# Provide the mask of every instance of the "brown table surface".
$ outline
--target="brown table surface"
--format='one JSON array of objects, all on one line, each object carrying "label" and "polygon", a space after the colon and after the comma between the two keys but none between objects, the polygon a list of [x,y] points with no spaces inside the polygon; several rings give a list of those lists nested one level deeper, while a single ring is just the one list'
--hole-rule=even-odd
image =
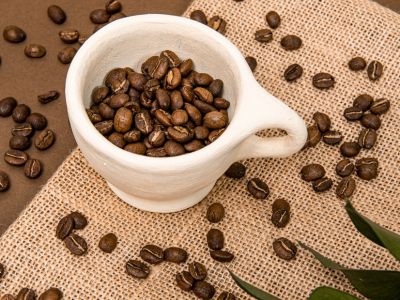
[{"label": "brown table surface", "polygon": [[[55,131],[57,138],[55,145],[47,151],[41,152],[32,147],[28,151],[29,155],[42,161],[44,168],[43,174],[37,179],[31,180],[25,177],[22,168],[9,166],[0,158],[0,169],[5,171],[11,176],[11,187],[6,193],[0,193],[0,234],[2,234],[15,219],[76,145],[71,132],[67,117],[64,93],[64,81],[68,67],[59,63],[56,56],[59,50],[65,46],[58,37],[59,30],[63,28],[75,28],[84,33],[91,33],[94,26],[87,17],[94,8],[103,8],[105,0],[87,0],[83,1],[53,0],[30,1],[22,0],[1,0],[0,5],[0,29],[12,24],[19,26],[27,32],[27,39],[21,44],[11,44],[0,38],[0,54],[2,61],[0,68],[0,99],[9,96],[15,97],[19,103],[24,103],[30,106],[33,112],[40,112],[48,118],[48,127]],[[192,0],[121,0],[124,6],[123,12],[128,15],[148,13],[182,14]],[[55,25],[47,18],[47,7],[52,4],[60,5],[67,12],[68,20],[62,25]],[[10,136],[10,129],[14,124],[11,118],[2,118],[0,126],[0,156],[8,149],[8,143]],[[29,43],[36,43],[43,44],[47,49],[47,54],[44,58],[35,60],[26,58],[23,53],[24,47]],[[46,105],[38,103],[37,95],[53,89],[60,91],[62,95],[59,99]],[[400,0],[379,0],[377,1],[400,12]]]}]

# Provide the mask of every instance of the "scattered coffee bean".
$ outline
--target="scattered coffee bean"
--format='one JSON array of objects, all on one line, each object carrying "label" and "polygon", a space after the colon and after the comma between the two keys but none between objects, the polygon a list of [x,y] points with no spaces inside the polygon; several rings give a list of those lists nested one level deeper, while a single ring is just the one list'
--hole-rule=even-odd
[{"label": "scattered coffee bean", "polygon": [[98,245],[99,247],[103,252],[110,253],[117,247],[118,240],[116,235],[113,233],[108,233],[101,238]]},{"label": "scattered coffee bean", "polygon": [[6,26],[3,31],[3,38],[7,41],[13,43],[19,43],[25,40],[26,38],[26,34],[22,29],[18,27],[13,25],[8,25],[10,26]]},{"label": "scattered coffee bean", "polygon": [[209,283],[205,281],[197,281],[195,283],[194,282],[193,291],[196,297],[206,300],[210,299],[214,296],[215,292],[215,288]]},{"label": "scattered coffee bean", "polygon": [[300,37],[293,35],[287,35],[281,39],[281,46],[286,50],[291,51],[299,49],[302,45],[302,41]]},{"label": "scattered coffee bean", "polygon": [[57,56],[59,61],[64,64],[70,64],[73,59],[77,51],[74,47],[66,47],[59,51],[58,56]]},{"label": "scattered coffee bean", "polygon": [[266,21],[270,28],[274,29],[278,28],[281,22],[281,19],[278,13],[274,11],[271,11],[267,13],[265,19],[266,17]]},{"label": "scattered coffee bean", "polygon": [[342,141],[343,137],[341,133],[337,131],[332,130],[325,132],[323,135],[323,139],[324,143],[328,144],[329,145],[334,145],[338,144]]},{"label": "scattered coffee bean", "polygon": [[198,262],[193,262],[188,265],[189,272],[191,276],[192,276],[194,280],[199,281],[204,280],[207,276],[207,271],[206,267],[202,264]]},{"label": "scattered coffee bean", "polygon": [[224,237],[223,232],[217,229],[213,228],[209,230],[207,234],[207,243],[209,248],[213,250],[219,250],[223,248],[224,246]]},{"label": "scattered coffee bean", "polygon": [[66,20],[66,15],[63,9],[60,7],[56,5],[52,5],[48,7],[47,13],[50,19],[56,24],[63,24]]},{"label": "scattered coffee bean", "polygon": [[344,177],[339,183],[336,189],[336,194],[339,198],[344,199],[348,198],[352,196],[355,190],[356,186],[355,180],[350,176],[346,177]]},{"label": "scattered coffee bean", "polygon": [[378,160],[375,158],[362,158],[358,160],[357,160],[355,164],[356,166],[356,171],[358,176],[362,179],[367,180],[371,180],[377,177],[378,173],[378,165],[379,167]]},{"label": "scattered coffee bean", "polygon": [[257,66],[257,62],[256,58],[255,58],[251,56],[247,56],[245,59],[250,68],[252,72],[254,72]]},{"label": "scattered coffee bean", "polygon": [[15,98],[11,97],[7,97],[0,100],[0,116],[3,117],[7,117],[11,115],[12,115],[14,109],[17,105],[17,102]]},{"label": "scattered coffee bean", "polygon": [[285,238],[279,238],[275,240],[274,239],[273,246],[274,251],[278,257],[283,259],[286,260],[290,260],[294,259],[297,253],[297,249],[296,245],[289,240]]},{"label": "scattered coffee bean", "polygon": [[161,263],[164,259],[164,254],[163,249],[155,245],[150,244],[143,247],[140,251],[140,257],[145,261],[151,264],[157,264]]},{"label": "scattered coffee bean", "polygon": [[47,125],[47,119],[42,114],[38,113],[32,113],[26,118],[26,122],[32,125],[33,129],[37,130],[41,130],[44,129]]},{"label": "scattered coffee bean", "polygon": [[369,109],[373,102],[373,97],[367,94],[362,94],[358,96],[357,96],[353,102],[353,107],[361,109],[362,111],[366,111]]},{"label": "scattered coffee bean", "polygon": [[381,125],[381,121],[379,117],[377,115],[369,113],[366,114],[365,113],[361,119],[361,123],[364,127],[369,128],[376,130],[378,130],[379,129]]},{"label": "scattered coffee bean", "polygon": [[107,13],[112,14],[114,14],[120,12],[122,8],[122,4],[119,1],[115,0],[108,0],[105,5],[105,6]]},{"label": "scattered coffee bean", "polygon": [[322,165],[313,163],[303,167],[301,170],[301,178],[307,182],[314,181],[321,178],[325,176],[326,173],[324,168]]},{"label": "scattered coffee bean", "polygon": [[345,118],[349,121],[355,121],[361,119],[361,118],[363,115],[363,111],[361,108],[353,107],[349,107],[345,109],[343,114]]},{"label": "scattered coffee bean", "polygon": [[222,34],[225,34],[227,24],[225,20],[224,20],[219,16],[212,16],[208,21],[208,26]]},{"label": "scattered coffee bean", "polygon": [[348,159],[344,159],[340,161],[339,161],[337,165],[336,166],[336,172],[339,176],[344,177],[350,176],[354,171],[354,164]]},{"label": "scattered coffee bean", "polygon": [[61,40],[65,43],[70,44],[72,44],[78,41],[80,35],[78,31],[74,29],[64,29],[59,32],[59,36]]},{"label": "scattered coffee bean", "polygon": [[8,174],[5,172],[0,170],[0,192],[4,192],[8,190],[10,186],[10,180]]},{"label": "scattered coffee bean", "polygon": [[280,209],[272,212],[271,222],[278,228],[283,228],[289,223],[290,219],[290,214],[289,210],[284,209]]},{"label": "scattered coffee bean", "polygon": [[59,98],[60,94],[58,91],[54,90],[53,90],[44,94],[37,96],[39,102],[43,104],[46,104],[55,100]]},{"label": "scattered coffee bean", "polygon": [[61,290],[57,288],[52,287],[41,294],[38,300],[62,300],[63,296],[63,294]]},{"label": "scattered coffee bean", "polygon": [[312,82],[314,86],[315,87],[319,89],[328,89],[333,87],[335,83],[335,80],[333,76],[327,73],[319,73],[313,76]]},{"label": "scattered coffee bean", "polygon": [[31,111],[30,107],[24,104],[18,104],[14,109],[12,113],[12,117],[15,122],[20,123],[24,123],[29,115],[30,115]]},{"label": "scattered coffee bean", "polygon": [[145,264],[140,261],[136,260],[129,260],[126,264],[125,268],[128,275],[129,275],[136,278],[143,279],[147,278],[149,276],[150,272],[150,268]]},{"label": "scattered coffee bean", "polygon": [[26,46],[24,50],[25,55],[30,58],[40,58],[46,55],[46,49],[44,46],[37,44],[30,44]]},{"label": "scattered coffee bean", "polygon": [[52,146],[54,144],[55,140],[55,135],[53,131],[49,129],[46,129],[42,131],[35,137],[34,143],[36,148],[40,150],[45,150]]},{"label": "scattered coffee bean", "polygon": [[236,300],[236,297],[234,296],[235,295],[229,292],[224,292],[226,291],[222,292],[218,297],[217,300]]},{"label": "scattered coffee bean", "polygon": [[215,260],[219,262],[230,262],[234,259],[234,255],[228,251],[220,250],[210,250],[210,256]]},{"label": "scattered coffee bean", "polygon": [[267,29],[260,29],[262,30],[257,30],[255,33],[255,40],[262,43],[268,43],[272,41],[273,39],[273,34],[271,30]]},{"label": "scattered coffee bean", "polygon": [[331,125],[331,121],[328,115],[325,114],[320,112],[316,112],[313,116],[313,119],[318,127],[319,131],[323,133],[329,130]]},{"label": "scattered coffee bean", "polygon": [[41,163],[39,160],[35,159],[29,159],[26,163],[24,167],[24,173],[26,177],[33,179],[39,177],[42,171],[42,168]]},{"label": "scattered coffee bean", "polygon": [[22,151],[18,150],[9,150],[5,152],[4,157],[5,162],[6,162],[11,165],[16,166],[21,166],[25,164],[28,159],[28,154]]},{"label": "scattered coffee bean", "polygon": [[305,147],[314,147],[318,144],[321,139],[321,133],[319,130],[317,125],[312,125],[307,127],[308,136],[307,137],[307,143],[306,141]]},{"label": "scattered coffee bean", "polygon": [[358,155],[361,149],[361,148],[358,143],[354,142],[344,142],[340,147],[340,151],[343,156],[346,157],[353,157]]},{"label": "scattered coffee bean", "polygon": [[267,184],[265,182],[258,178],[252,178],[252,179],[248,181],[247,188],[250,193],[251,194],[257,199],[264,199],[268,197],[269,193],[269,188]]},{"label": "scattered coffee bean", "polygon": [[242,163],[236,162],[232,164],[225,173],[226,176],[230,178],[238,179],[243,178],[246,172],[246,168]]},{"label": "scattered coffee bean", "polygon": [[367,68],[367,72],[368,76],[371,81],[376,81],[381,78],[381,77],[383,73],[383,65],[378,61],[371,61]]},{"label": "scattered coffee bean", "polygon": [[284,77],[286,81],[290,82],[294,81],[298,79],[302,76],[303,72],[303,68],[298,64],[293,64],[288,67],[287,68],[284,73]]},{"label": "scattered coffee bean", "polygon": [[225,214],[225,210],[222,204],[217,202],[212,204],[208,207],[206,215],[209,222],[213,223],[217,223],[221,221],[224,218]]},{"label": "scattered coffee bean", "polygon": [[74,220],[69,214],[61,219],[60,220],[56,228],[56,237],[59,239],[63,240],[71,233],[74,228]]},{"label": "scattered coffee bean", "polygon": [[279,198],[275,200],[272,205],[272,212],[275,212],[279,210],[283,210],[290,211],[290,205],[286,200],[282,198]]},{"label": "scattered coffee bean", "polygon": [[390,109],[390,101],[384,98],[380,99],[379,99],[373,102],[370,108],[370,112],[377,115],[384,114]]},{"label": "scattered coffee bean", "polygon": [[194,282],[194,280],[190,273],[187,271],[182,271],[181,273],[177,273],[175,277],[176,279],[176,283],[179,288],[185,291],[189,291],[193,288]]},{"label": "scattered coffee bean", "polygon": [[31,146],[31,142],[29,138],[24,136],[12,136],[9,142],[9,146],[11,149],[20,150],[25,150],[27,149]]},{"label": "scattered coffee bean", "polygon": [[16,299],[13,295],[9,294],[6,294],[4,295],[0,298],[0,300],[16,300]]},{"label": "scattered coffee bean", "polygon": [[370,149],[375,145],[377,138],[377,134],[375,130],[374,129],[367,128],[363,129],[362,129],[359,135],[358,142],[359,146],[366,149]]},{"label": "scattered coffee bean", "polygon": [[197,21],[203,24],[207,25],[207,18],[204,12],[200,10],[196,10],[190,13],[190,19]]},{"label": "scattered coffee bean", "polygon": [[92,11],[89,16],[92,23],[97,24],[103,24],[108,22],[110,18],[110,14],[104,9],[96,9]]},{"label": "scattered coffee bean", "polygon": [[333,183],[331,179],[326,177],[323,177],[312,182],[312,186],[315,192],[324,192],[328,190],[332,187]]},{"label": "scattered coffee bean", "polygon": [[32,289],[26,288],[22,288],[19,292],[16,299],[19,300],[36,300],[36,292]]},{"label": "scattered coffee bean", "polygon": [[86,227],[88,223],[87,218],[81,213],[77,211],[71,212],[68,216],[72,218],[74,222],[73,223],[74,229],[79,230],[80,230]]},{"label": "scattered coffee bean", "polygon": [[73,254],[77,256],[81,256],[85,254],[87,251],[88,247],[86,242],[83,238],[78,235],[72,232],[69,236],[64,239],[64,242],[68,250]]},{"label": "scattered coffee bean", "polygon": [[350,69],[350,70],[355,71],[360,71],[365,69],[367,64],[364,58],[360,57],[354,57],[356,58],[352,58],[349,62],[348,65]]},{"label": "scattered coffee bean", "polygon": [[31,124],[27,123],[21,123],[23,124],[18,124],[14,126],[11,130],[12,135],[15,136],[23,136],[28,137],[32,135],[34,131]]},{"label": "scattered coffee bean", "polygon": [[183,263],[187,260],[188,256],[188,254],[184,249],[176,247],[170,247],[164,250],[164,257],[165,261],[176,263]]}]

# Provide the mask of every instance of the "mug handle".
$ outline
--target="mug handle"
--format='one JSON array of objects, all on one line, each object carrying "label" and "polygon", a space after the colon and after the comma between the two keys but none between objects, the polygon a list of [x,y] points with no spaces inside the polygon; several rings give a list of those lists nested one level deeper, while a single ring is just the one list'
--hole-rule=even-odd
[{"label": "mug handle", "polygon": [[[291,155],[302,149],[307,139],[307,129],[304,121],[295,111],[269,93],[256,82],[250,86],[253,88],[247,90],[242,96],[246,97],[246,103],[241,122],[246,122],[241,125],[253,134],[245,139],[240,146],[238,154],[238,160],[249,158],[264,157],[286,157]],[[287,136],[262,138],[255,135],[255,133],[263,129],[272,129],[272,128],[286,130]]]}]

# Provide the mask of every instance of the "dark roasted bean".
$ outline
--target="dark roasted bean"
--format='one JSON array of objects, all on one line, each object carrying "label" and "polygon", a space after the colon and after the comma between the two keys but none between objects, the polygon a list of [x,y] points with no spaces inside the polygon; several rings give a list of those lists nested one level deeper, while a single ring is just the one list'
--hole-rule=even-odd
[{"label": "dark roasted bean", "polygon": [[323,133],[329,130],[331,125],[331,121],[328,115],[325,114],[320,112],[316,112],[313,116],[313,119],[321,132]]},{"label": "dark roasted bean", "polygon": [[225,129],[226,128],[224,128],[220,129],[211,131],[208,137],[208,141],[212,143],[213,142],[216,140],[224,133]]},{"label": "dark roasted bean", "polygon": [[44,115],[43,115],[39,113],[32,113],[27,117],[26,122],[32,125],[32,127],[36,130],[40,130],[44,129],[47,125],[47,120]]},{"label": "dark roasted bean", "polygon": [[104,9],[96,9],[92,11],[89,16],[92,23],[97,24],[103,24],[108,22],[110,17],[110,14]]},{"label": "dark roasted bean", "polygon": [[9,146],[11,149],[20,150],[25,150],[27,149],[31,146],[31,142],[29,138],[24,136],[12,136],[9,142]]},{"label": "dark roasted bean", "polygon": [[306,181],[308,182],[316,180],[321,178],[325,176],[326,173],[324,168],[322,165],[314,163],[313,163],[303,167],[301,170],[301,178]]},{"label": "dark roasted bean", "polygon": [[67,216],[66,216],[61,219],[60,220],[56,228],[56,237],[59,239],[63,240],[71,233],[74,228],[74,219],[69,215]]},{"label": "dark roasted bean", "polygon": [[114,14],[120,12],[122,8],[122,4],[119,1],[115,0],[108,0],[105,5],[105,6],[107,13],[112,14]]},{"label": "dark roasted bean", "polygon": [[378,61],[371,61],[367,68],[367,72],[368,76],[371,81],[377,81],[382,76],[383,72],[383,65]]},{"label": "dark roasted bean", "polygon": [[193,67],[193,63],[192,59],[189,59],[182,61],[179,67],[179,70],[181,74],[181,76],[185,77],[186,76],[191,72]]},{"label": "dark roasted bean", "polygon": [[87,253],[88,247],[86,242],[83,238],[78,235],[72,232],[69,236],[64,239],[64,242],[68,250],[73,254],[77,256],[81,256]]},{"label": "dark roasted bean", "polygon": [[390,101],[384,98],[380,98],[382,99],[377,99],[377,100],[373,102],[370,108],[370,112],[377,115],[384,114],[390,109]]},{"label": "dark roasted bean", "polygon": [[74,29],[64,29],[59,32],[59,36],[61,40],[65,43],[70,44],[77,42],[79,38],[79,34],[80,35],[78,31]]},{"label": "dark roasted bean", "polygon": [[286,50],[291,51],[299,49],[302,45],[302,41],[298,36],[292,35],[287,35],[281,39],[281,46]]},{"label": "dark roasted bean", "polygon": [[63,296],[63,294],[61,290],[57,288],[52,287],[41,294],[38,300],[62,300]]},{"label": "dark roasted bean", "polygon": [[118,132],[114,132],[110,134],[107,139],[113,144],[116,146],[120,148],[123,148],[126,144],[125,140],[124,139],[124,135]]},{"label": "dark roasted bean", "polygon": [[312,82],[314,86],[315,87],[319,89],[328,89],[333,87],[335,83],[335,80],[333,76],[327,73],[319,73],[313,76]]},{"label": "dark roasted bean", "polygon": [[361,148],[358,143],[354,142],[344,142],[340,147],[340,151],[343,156],[346,157],[353,157],[358,155],[361,149]]},{"label": "dark roasted bean", "polygon": [[223,232],[217,229],[213,228],[209,230],[207,234],[207,243],[209,248],[213,250],[221,250],[224,246],[224,237]]},{"label": "dark roasted bean", "polygon": [[52,5],[48,7],[47,13],[50,19],[56,24],[62,24],[65,22],[67,17],[63,9],[60,7],[56,5]]},{"label": "dark roasted bean", "polygon": [[289,210],[284,209],[280,209],[272,212],[271,221],[277,228],[283,228],[289,223],[290,219],[290,214]]},{"label": "dark roasted bean", "polygon": [[307,137],[306,147],[314,147],[318,144],[321,139],[321,133],[319,130],[317,125],[312,125],[307,127],[308,136]]},{"label": "dark roasted bean", "polygon": [[218,97],[222,94],[223,86],[223,81],[219,79],[216,79],[212,81],[208,88],[211,93],[212,93],[214,97]]},{"label": "dark roasted bean", "polygon": [[80,230],[86,227],[88,223],[87,218],[81,213],[77,211],[75,211],[69,214],[69,215],[74,221],[74,229]]},{"label": "dark roasted bean", "polygon": [[193,152],[199,150],[204,147],[204,143],[200,140],[196,140],[196,139],[190,142],[185,144],[184,147],[187,152]]},{"label": "dark roasted bean", "polygon": [[234,296],[235,295],[229,292],[224,292],[226,291],[222,292],[218,297],[217,300],[236,300],[236,297]]},{"label": "dark roasted bean", "polygon": [[357,96],[353,102],[353,107],[355,107],[360,109],[363,111],[367,111],[370,107],[373,102],[373,98],[370,95],[366,94],[362,94],[358,96]]},{"label": "dark roasted bean", "polygon": [[209,222],[213,223],[217,223],[219,222],[224,218],[225,214],[225,210],[222,204],[217,202],[212,204],[208,207],[206,215]]},{"label": "dark roasted bean", "polygon": [[180,126],[174,126],[172,127],[168,127],[167,131],[170,137],[174,140],[179,143],[186,143],[193,139],[194,135],[194,131],[186,127]]},{"label": "dark roasted bean", "polygon": [[248,191],[257,199],[264,199],[268,197],[269,193],[269,188],[267,184],[265,182],[258,178],[252,178],[252,179],[248,181],[247,186]]},{"label": "dark roasted bean", "polygon": [[117,132],[124,133],[128,132],[130,130],[133,123],[133,112],[125,107],[121,107],[116,111],[114,119],[114,128]]},{"label": "dark roasted bean", "polygon": [[39,102],[43,104],[46,104],[55,100],[59,98],[60,94],[58,91],[54,90],[53,90],[44,94],[37,96]]},{"label": "dark roasted bean", "polygon": [[20,123],[24,123],[29,115],[30,115],[31,111],[30,107],[24,104],[18,104],[14,109],[12,113],[12,117],[15,122]]},{"label": "dark roasted bean", "polygon": [[204,126],[210,129],[219,129],[223,128],[227,126],[227,120],[224,115],[220,112],[216,111],[213,111],[206,114],[203,119],[203,126]]},{"label": "dark roasted bean", "polygon": [[28,137],[32,135],[34,131],[31,124],[27,123],[21,123],[23,124],[18,124],[14,126],[11,130],[12,135],[15,136],[23,136]]},{"label": "dark roasted bean", "polygon": [[266,15],[265,19],[266,19],[267,24],[273,29],[274,29],[278,28],[281,22],[281,19],[278,13],[274,11],[269,11]]},{"label": "dark roasted bean", "polygon": [[113,124],[113,120],[105,120],[107,121],[102,121],[97,123],[94,125],[97,130],[103,135],[107,135],[111,133],[113,129],[114,125]]},{"label": "dark roasted bean", "polygon": [[185,148],[180,144],[174,141],[170,140],[169,140],[164,144],[164,148],[168,156],[175,156],[180,155],[185,153]]},{"label": "dark roasted bean", "polygon": [[145,134],[149,134],[152,130],[153,132],[153,122],[148,111],[144,111],[136,114],[134,119],[136,128],[142,133]]},{"label": "dark roasted bean", "polygon": [[222,34],[225,34],[226,32],[226,28],[227,24],[225,20],[224,20],[219,16],[214,16],[209,19],[207,24],[208,26]]},{"label": "dark roasted bean", "polygon": [[294,81],[298,79],[302,76],[303,72],[303,68],[298,64],[293,64],[288,67],[287,68],[284,73],[284,77],[286,81],[290,82]]},{"label": "dark roasted bean", "polygon": [[109,87],[113,92],[118,94],[121,93],[126,93],[129,87],[129,82],[126,77],[127,75],[125,70],[121,68],[117,68],[112,70],[106,75],[105,82],[106,87]]},{"label": "dark roasted bean", "polygon": [[273,249],[277,256],[285,260],[291,260],[295,258],[297,253],[297,248],[294,243],[293,243],[289,240],[285,238],[279,238],[273,241]]},{"label": "dark roasted bean", "polygon": [[200,10],[196,10],[191,12],[190,17],[191,19],[199,22],[203,24],[207,25],[207,18],[204,12]]},{"label": "dark roasted bean", "polygon": [[189,272],[193,278],[194,279],[197,281],[204,280],[207,276],[207,271],[206,267],[202,264],[196,261],[189,264],[188,267]]},{"label": "dark roasted bean", "polygon": [[46,129],[42,131],[35,137],[34,143],[36,148],[40,150],[45,150],[52,146],[54,144],[55,140],[55,135],[53,131],[49,129]]},{"label": "dark roasted bean", "polygon": [[188,258],[188,254],[184,249],[176,247],[170,247],[164,250],[164,259],[169,262],[177,263],[179,263],[177,264],[186,262],[187,258]]},{"label": "dark roasted bean", "polygon": [[147,149],[145,145],[143,143],[139,142],[135,143],[130,143],[125,146],[124,149],[125,150],[132,153],[144,155],[145,154]]},{"label": "dark roasted bean", "polygon": [[251,56],[247,56],[245,59],[248,65],[252,72],[254,72],[257,66],[257,62],[256,58],[255,58]]},{"label": "dark roasted bean", "polygon": [[178,287],[185,291],[190,291],[193,287],[195,281],[194,280],[190,273],[187,271],[182,271],[181,273],[177,273],[175,277],[176,279],[176,283]]},{"label": "dark roasted bean", "polygon": [[32,289],[26,288],[22,288],[19,292],[16,299],[19,300],[36,300],[36,292]]},{"label": "dark roasted bean", "polygon": [[226,176],[230,178],[238,179],[243,178],[246,172],[246,168],[242,163],[236,162],[232,164],[225,173]]},{"label": "dark roasted bean", "polygon": [[25,40],[26,38],[26,34],[22,29],[18,27],[13,25],[8,25],[10,26],[6,26],[3,31],[3,38],[7,41],[13,43],[19,43]]},{"label": "dark roasted bean", "polygon": [[228,251],[222,250],[210,250],[210,256],[215,260],[221,262],[230,262],[234,259],[234,255]]},{"label": "dark roasted bean", "polygon": [[10,186],[10,180],[8,174],[1,170],[0,171],[0,192],[4,192],[8,190]]},{"label": "dark roasted bean", "polygon": [[363,111],[361,108],[353,107],[349,107],[345,109],[343,114],[345,118],[349,121],[353,121],[361,119],[361,118],[363,115]]},{"label": "dark roasted bean", "polygon": [[330,145],[334,145],[338,144],[342,141],[343,137],[341,133],[337,131],[331,130],[326,132],[323,135],[323,140],[326,144]]},{"label": "dark roasted bean", "polygon": [[5,152],[4,157],[5,162],[6,162],[11,165],[16,166],[21,166],[25,164],[28,159],[28,154],[22,151],[18,150],[9,150]]},{"label": "dark roasted bean", "polygon": [[150,268],[145,264],[138,260],[129,260],[126,264],[125,268],[128,275],[129,275],[136,278],[143,279],[147,278],[149,276],[150,272]]},{"label": "dark roasted bean", "polygon": [[42,171],[41,163],[39,160],[35,159],[29,159],[26,163],[24,167],[24,173],[26,177],[33,179],[39,177]]},{"label": "dark roasted bean", "polygon": [[366,149],[370,149],[375,145],[377,138],[377,134],[375,130],[374,129],[367,128],[363,129],[362,129],[359,135],[358,142],[359,146]]},{"label": "dark roasted bean", "polygon": [[46,49],[44,46],[37,44],[30,44],[26,46],[24,50],[25,55],[30,58],[40,58],[46,55]]},{"label": "dark roasted bean", "polygon": [[98,245],[99,247],[103,252],[110,253],[116,248],[118,241],[118,240],[115,234],[113,233],[108,233],[101,238]]},{"label": "dark roasted bean", "polygon": [[349,62],[348,65],[350,69],[350,70],[355,71],[360,71],[365,69],[367,64],[364,58],[360,57],[354,57],[356,58],[352,58]]},{"label": "dark roasted bean", "polygon": [[74,47],[66,47],[59,51],[58,56],[57,56],[59,61],[64,64],[70,64],[73,59],[77,51]]},{"label": "dark roasted bean", "polygon": [[163,250],[159,247],[155,245],[150,245],[145,246],[141,249],[139,254],[142,259],[147,262],[151,264],[157,264],[161,263],[164,259],[164,255]]},{"label": "dark roasted bean", "polygon": [[369,113],[366,114],[365,113],[361,119],[361,123],[364,127],[369,128],[376,130],[378,130],[379,129],[381,125],[381,121],[379,117],[377,115]]},{"label": "dark roasted bean", "polygon": [[14,109],[17,105],[17,102],[15,98],[11,97],[7,97],[0,100],[0,116],[3,117],[7,117],[11,115],[12,115]]},{"label": "dark roasted bean", "polygon": [[336,169],[335,169],[337,174],[342,177],[346,177],[350,175],[354,172],[354,164],[348,159],[344,159],[340,161],[339,161],[337,165],[336,164]]},{"label": "dark roasted bean", "polygon": [[205,281],[196,281],[194,284],[193,291],[196,297],[206,300],[211,299],[215,294],[215,288],[209,283]]},{"label": "dark roasted bean", "polygon": [[273,39],[273,34],[271,30],[267,29],[260,29],[262,30],[257,30],[255,33],[255,40],[262,43],[268,43],[272,41]]},{"label": "dark roasted bean", "polygon": [[331,179],[326,177],[323,177],[312,182],[312,186],[315,192],[324,192],[330,189],[331,188],[333,183]]},{"label": "dark roasted bean", "polygon": [[378,166],[379,168],[378,160],[375,158],[362,158],[358,160],[355,163],[357,175],[362,179],[367,180],[371,180],[377,177],[378,173]]},{"label": "dark roasted bean", "polygon": [[344,177],[339,183],[336,189],[336,194],[339,198],[344,199],[348,198],[352,196],[355,190],[356,186],[355,180],[350,176],[346,177]]}]

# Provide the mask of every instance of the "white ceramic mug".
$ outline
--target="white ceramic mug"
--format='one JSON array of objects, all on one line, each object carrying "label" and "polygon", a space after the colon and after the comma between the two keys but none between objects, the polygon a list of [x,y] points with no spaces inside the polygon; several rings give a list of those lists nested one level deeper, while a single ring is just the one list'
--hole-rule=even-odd
[{"label": "white ceramic mug", "polygon": [[[109,24],[88,39],[78,52],[70,66],[66,83],[66,95],[69,119],[77,143],[82,152],[93,168],[106,180],[110,187],[120,198],[133,206],[144,210],[156,212],[174,212],[193,206],[207,195],[217,180],[233,162],[250,157],[283,157],[291,155],[301,149],[306,141],[307,131],[303,120],[290,108],[262,88],[257,82],[239,50],[225,37],[204,25],[186,18],[163,15],[141,15],[122,19]],[[139,71],[142,62],[152,55],[158,54],[165,49],[173,50],[182,58],[192,58],[197,71],[210,73],[214,78],[221,78],[224,83],[223,97],[229,100],[231,104],[229,109],[230,123],[224,133],[213,143],[195,152],[175,157],[155,158],[130,153],[113,145],[95,129],[87,116],[85,108],[90,106],[91,92],[94,87],[102,84],[106,73],[113,68],[130,66]],[[260,138],[254,133],[265,128],[280,128],[287,132],[286,136],[280,137]]]}]

